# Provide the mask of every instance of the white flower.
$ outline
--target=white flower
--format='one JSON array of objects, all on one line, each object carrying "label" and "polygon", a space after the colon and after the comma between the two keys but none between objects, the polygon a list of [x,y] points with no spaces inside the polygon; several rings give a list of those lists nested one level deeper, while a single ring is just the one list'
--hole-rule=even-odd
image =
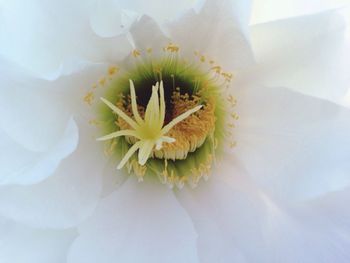
[{"label": "white flower", "polygon": [[[342,24],[336,11],[254,26],[248,30],[249,11],[244,1],[223,1],[207,0],[198,11],[190,10],[182,17],[160,27],[152,18],[144,16],[131,25],[129,34],[106,39],[93,34],[86,14],[73,6],[62,21],[48,19],[40,26],[47,34],[39,38],[38,43],[53,44],[36,49],[46,53],[34,52],[24,57],[8,55],[8,59],[1,58],[0,115],[0,216],[0,257],[3,262],[85,262],[347,262],[349,258],[349,229],[350,215],[346,205],[350,199],[349,185],[350,181],[350,110],[334,104],[346,93],[348,83],[348,44],[340,38]],[[198,152],[203,142],[190,138],[195,147],[182,147],[178,154],[165,148],[161,154],[154,149],[144,166],[129,160],[128,170],[137,174],[138,178],[116,168],[123,155],[135,142],[133,138],[127,138],[106,149],[95,139],[107,131],[129,127],[97,99],[102,96],[113,103],[112,108],[120,105],[128,116],[143,122],[142,105],[157,100],[148,98],[146,91],[152,87],[144,82],[146,73],[154,66],[155,78],[165,78],[166,73],[158,70],[158,65],[167,66],[175,61],[180,63],[171,69],[182,69],[169,77],[191,76],[204,72],[198,80],[209,78],[222,93],[204,90],[199,99],[186,100],[185,111],[202,101],[206,105],[194,114],[195,124],[201,125],[210,98],[216,98],[216,106],[227,110],[224,98],[232,105],[235,100],[225,92],[232,93],[238,102],[235,107],[232,122],[217,121],[221,114],[216,114],[215,131],[212,142],[223,143],[221,133],[227,125],[235,125],[232,134],[237,146],[225,149],[223,160],[199,170],[209,155],[204,151],[204,159]],[[155,174],[173,164],[173,174],[166,175],[163,182],[175,187],[171,189],[161,184]],[[193,181],[186,166],[210,175],[209,180]],[[136,115],[134,94],[128,99],[129,85],[129,79],[135,82],[140,117]],[[41,10],[47,15],[61,17],[60,9],[53,10],[51,5]],[[63,63],[54,74],[45,74],[42,68],[55,69],[58,60]],[[285,86],[314,96],[307,96],[279,86]],[[175,180],[185,175],[190,185]],[[34,65],[35,73],[28,70],[31,61]],[[109,149],[118,156],[109,158]],[[165,94],[170,87],[164,80]],[[174,103],[166,96],[166,101],[174,107]],[[191,150],[194,162],[188,162]],[[211,129],[207,129],[205,135],[208,139]],[[7,53],[3,43],[1,53]],[[180,159],[190,163],[183,165]]]}]

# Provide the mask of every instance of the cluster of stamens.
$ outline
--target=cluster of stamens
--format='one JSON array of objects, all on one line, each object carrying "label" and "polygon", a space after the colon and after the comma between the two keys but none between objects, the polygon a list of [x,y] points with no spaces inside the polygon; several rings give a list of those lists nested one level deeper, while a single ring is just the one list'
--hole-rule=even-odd
[{"label": "cluster of stamens", "polygon": [[[181,160],[185,159],[190,152],[194,152],[197,148],[201,147],[204,142],[209,135],[212,134],[215,128],[215,100],[207,100],[203,108],[196,113],[189,116],[185,119],[178,123],[168,132],[168,136],[175,139],[175,141],[171,143],[165,142],[161,149],[154,149],[151,154],[151,157],[155,157],[160,159]],[[173,92],[171,100],[172,110],[171,119],[174,119],[184,113],[200,104],[200,96],[191,96],[187,93],[181,96],[180,88]],[[130,98],[123,98],[116,104],[125,111],[128,116],[133,117],[132,109],[130,102]],[[119,117],[116,122],[117,126],[123,129],[129,129],[130,125],[122,118]],[[137,140],[135,137],[129,136],[126,139],[130,144],[134,144]],[[138,106],[138,110],[140,113],[141,117],[144,117],[145,109],[143,106]]]},{"label": "cluster of stamens", "polygon": [[163,148],[163,143],[169,144],[174,143],[176,139],[168,136],[169,131],[177,124],[187,118],[192,114],[198,111],[202,108],[202,105],[197,106],[184,112],[170,121],[168,124],[164,125],[166,110],[166,105],[164,95],[164,91],[163,82],[157,83],[152,88],[152,94],[145,111],[144,112],[144,119],[140,116],[136,99],[136,94],[133,82],[130,79],[130,92],[132,113],[134,118],[130,117],[122,110],[109,101],[103,98],[100,99],[114,112],[128,124],[131,129],[122,129],[100,138],[97,140],[108,140],[122,136],[134,137],[137,140],[125,155],[118,167],[118,169],[122,168],[138,149],[138,161],[140,165],[144,165],[151,156],[154,150],[159,151]]}]

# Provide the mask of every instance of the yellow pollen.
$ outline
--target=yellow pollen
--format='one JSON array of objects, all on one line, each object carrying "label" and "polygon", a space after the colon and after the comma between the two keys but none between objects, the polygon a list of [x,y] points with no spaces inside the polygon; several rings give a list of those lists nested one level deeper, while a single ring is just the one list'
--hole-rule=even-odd
[{"label": "yellow pollen", "polygon": [[119,68],[115,66],[110,66],[108,70],[108,74],[111,76],[115,74],[119,71]]},{"label": "yellow pollen", "polygon": [[83,99],[87,104],[92,105],[92,103],[94,99],[94,93],[90,91],[91,92],[89,92],[85,95]]},{"label": "yellow pollen", "polygon": [[218,74],[222,73],[221,72],[221,67],[219,66],[214,66],[213,68],[212,66],[212,70],[213,70]]},{"label": "yellow pollen", "polygon": [[226,81],[230,82],[232,80],[233,76],[233,74],[232,73],[224,72],[220,74],[225,78]]},{"label": "yellow pollen", "polygon": [[174,52],[172,53],[177,52],[178,52],[180,48],[178,48],[180,47],[174,44],[170,43],[169,42],[168,46],[166,46],[165,50],[167,51]]},{"label": "yellow pollen", "polygon": [[140,56],[141,54],[142,53],[138,50],[136,49],[132,51],[132,54],[135,58]]},{"label": "yellow pollen", "polygon": [[104,77],[100,79],[99,82],[100,85],[103,86],[106,84],[106,78]]}]

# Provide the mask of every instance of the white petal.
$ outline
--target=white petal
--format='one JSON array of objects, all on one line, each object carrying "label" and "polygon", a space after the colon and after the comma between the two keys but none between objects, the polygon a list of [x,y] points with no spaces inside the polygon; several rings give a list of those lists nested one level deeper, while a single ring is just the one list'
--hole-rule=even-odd
[{"label": "white petal", "polygon": [[158,52],[162,51],[164,46],[170,42],[170,41],[164,34],[159,26],[154,19],[147,16],[143,16],[133,26],[130,30],[131,35],[132,35],[135,48],[140,49],[144,51],[151,47],[154,52]]},{"label": "white petal", "polygon": [[192,54],[197,50],[212,59],[227,70],[236,70],[249,65],[252,63],[252,55],[249,43],[246,36],[246,32],[248,25],[247,18],[250,11],[250,1],[233,1],[227,0],[221,1],[207,0],[197,14],[194,10],[189,11],[175,22],[170,24],[170,31],[172,39],[176,44],[180,44],[180,49],[185,52],[189,59],[195,56]]},{"label": "white petal", "polygon": [[323,199],[292,207],[274,200],[253,183],[249,175],[237,160],[228,155],[214,172],[209,181],[202,184],[196,189],[186,189],[178,192],[177,196],[190,215],[198,233],[198,249],[201,262],[301,262],[346,262],[350,256],[347,250],[350,241],[348,237],[349,227],[349,213],[345,206],[349,198],[349,191],[343,193],[330,200]]},{"label": "white petal", "polygon": [[94,1],[90,17],[90,21],[92,29],[99,35],[103,37],[111,37],[122,34],[128,30],[132,24],[137,18],[137,13],[134,11],[125,10],[125,6],[119,1],[111,0],[102,0]]},{"label": "white petal", "polygon": [[231,156],[227,156],[218,164],[218,168],[213,170],[213,173],[209,181],[203,182],[195,189],[186,188],[178,192],[177,196],[192,218],[195,227],[198,233],[198,251],[201,262],[265,262],[263,259],[269,256],[265,254],[266,248],[263,231],[266,218],[266,214],[270,213],[270,209],[265,203],[261,195],[259,190],[250,179],[249,175],[237,160]]},{"label": "white petal", "polygon": [[62,159],[64,159],[76,149],[78,142],[78,129],[74,121],[70,120],[62,137],[53,147],[46,152],[39,153],[28,150],[19,145],[8,137],[7,135],[0,130],[0,147],[1,151],[0,160],[0,185],[17,184],[22,185],[38,183],[53,174],[60,163]]},{"label": "white petal", "polygon": [[120,159],[114,158],[109,158],[108,162],[104,168],[102,177],[103,183],[103,187],[101,195],[103,197],[105,197],[109,195],[123,185],[125,180],[126,182],[130,175],[124,172],[126,171],[122,170],[118,170],[117,167],[120,162]]},{"label": "white petal", "polygon": [[[256,25],[252,27],[251,35],[253,48],[258,62],[257,68],[252,72],[248,72],[246,78],[252,81],[270,86],[285,86],[294,89],[303,93],[338,102],[342,99],[349,87],[350,49],[350,40],[345,38],[345,25],[344,20],[338,11],[329,11],[323,13]],[[250,77],[254,73],[254,80]]]},{"label": "white petal", "polygon": [[[288,262],[292,263],[297,262],[348,262],[350,255],[348,248],[350,244],[348,236],[350,231],[349,224],[350,220],[347,205],[350,196],[349,187],[348,189],[336,193],[332,193],[312,201],[303,203],[296,206],[289,207],[287,213],[279,213],[270,214],[265,222],[264,235],[268,246],[267,253],[271,258],[265,262]],[[276,210],[272,202],[265,198],[268,203],[272,204],[271,209]]]},{"label": "white petal", "polygon": [[118,261],[123,262],[152,262],[156,263],[167,262],[197,262],[195,243],[196,236],[190,220],[175,198],[172,191],[164,186],[159,184],[158,180],[147,180],[138,184],[136,178],[131,177],[124,185],[101,202],[95,214],[79,228],[80,235],[73,245],[68,259],[68,263],[77,263],[81,262],[88,263],[97,262],[106,263]]},{"label": "white petal", "polygon": [[190,8],[195,4],[196,0],[180,0],[176,1],[166,0],[150,0],[146,2],[142,0],[122,0],[118,1],[118,5],[125,10],[137,12],[140,16],[145,15],[149,16],[153,18],[157,21],[162,24],[165,22],[172,20]]},{"label": "white petal", "polygon": [[[349,233],[350,231],[350,215],[348,205],[350,198],[350,190],[349,187],[341,191],[331,193],[293,208],[296,219],[303,226],[298,230],[299,237],[294,237],[288,245],[292,250],[291,258],[296,260],[290,262],[304,261],[305,262],[348,262],[350,257],[350,251],[347,249],[350,245]],[[304,249],[299,248],[302,245]],[[288,251],[285,247],[284,251]]]},{"label": "white petal", "polygon": [[60,263],[65,262],[68,249],[76,234],[75,230],[64,230],[60,231],[50,230],[42,230],[31,228],[5,220],[0,219],[0,258],[2,263]]},{"label": "white petal", "polygon": [[[106,85],[109,85],[110,78],[109,80],[108,70],[110,66],[117,67],[119,66],[115,64],[99,63],[92,63],[88,62],[84,63],[80,63],[80,69],[74,72],[60,77],[54,81],[47,87],[60,93],[65,101],[66,108],[76,116],[80,118],[85,118],[86,122],[96,118],[96,110],[100,102],[99,98],[105,95]],[[94,98],[92,101],[92,105],[89,105],[84,99],[89,92],[93,92]],[[105,80],[105,85],[103,86],[99,83],[101,80]]]},{"label": "white petal", "polygon": [[92,213],[98,202],[102,184],[101,177],[105,160],[101,144],[95,141],[95,137],[90,133],[91,127],[80,124],[80,140],[78,148],[70,157],[64,160],[52,176],[44,181],[35,185],[29,186],[22,186],[4,187],[0,188],[0,214],[15,220],[32,226],[62,228],[70,227],[80,222]]},{"label": "white petal", "polygon": [[27,68],[47,78],[53,78],[57,77],[67,64],[71,64],[75,60],[87,60],[97,62],[110,61],[117,58],[120,54],[120,51],[124,51],[129,45],[125,36],[119,36],[115,38],[102,39],[95,34],[91,28],[89,21],[92,1],[75,1],[73,4],[70,0],[60,1],[49,1],[35,0],[28,3],[18,0],[1,2],[0,31],[0,53]]},{"label": "white petal", "polygon": [[281,19],[315,13],[321,11],[335,9],[348,5],[350,2],[349,0],[309,0],[306,5],[305,0],[286,0],[282,1],[274,0],[255,0],[253,6],[252,14],[251,23],[262,23],[267,21],[271,21]]},{"label": "white petal", "polygon": [[237,148],[233,149],[234,154],[243,161],[247,169],[253,177],[278,197],[291,201],[307,199],[334,190],[340,189],[350,183],[350,177],[348,172],[350,168],[349,158],[350,154],[350,111],[346,109],[326,101],[295,93],[284,88],[266,88],[260,87],[246,88],[239,92],[237,109],[240,119],[234,132],[237,143]]},{"label": "white petal", "polygon": [[0,88],[0,128],[15,141],[31,151],[43,152],[53,147],[62,136],[65,130],[71,114],[66,105],[64,98],[56,91],[48,89],[50,82],[38,80],[28,74],[24,71],[1,59],[0,68],[1,73],[0,80],[2,84]]}]

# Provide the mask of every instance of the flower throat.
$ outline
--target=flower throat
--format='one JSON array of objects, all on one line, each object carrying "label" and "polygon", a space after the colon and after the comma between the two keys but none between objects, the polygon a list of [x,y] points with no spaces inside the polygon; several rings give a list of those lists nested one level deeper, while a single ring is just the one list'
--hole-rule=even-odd
[{"label": "flower throat", "polygon": [[225,90],[231,76],[227,73],[221,72],[221,68],[210,63],[207,71],[203,65],[203,58],[199,57],[198,63],[190,63],[179,56],[179,49],[174,49],[175,45],[171,45],[164,49],[162,55],[152,56],[152,51],[148,50],[142,55],[142,51],[134,51],[129,58],[129,63],[125,63],[124,67],[111,67],[108,72],[108,76],[101,79],[103,91],[101,95],[103,102],[99,103],[97,123],[101,130],[102,140],[106,141],[105,152],[111,158],[116,160],[119,168],[125,167],[127,172],[136,174],[139,180],[143,180],[144,176],[158,176],[162,182],[171,186],[175,185],[181,188],[186,182],[195,187],[202,177],[206,178],[210,173],[213,164],[222,150],[228,135],[227,128],[227,118],[232,115],[229,111],[230,97],[226,95]]}]

